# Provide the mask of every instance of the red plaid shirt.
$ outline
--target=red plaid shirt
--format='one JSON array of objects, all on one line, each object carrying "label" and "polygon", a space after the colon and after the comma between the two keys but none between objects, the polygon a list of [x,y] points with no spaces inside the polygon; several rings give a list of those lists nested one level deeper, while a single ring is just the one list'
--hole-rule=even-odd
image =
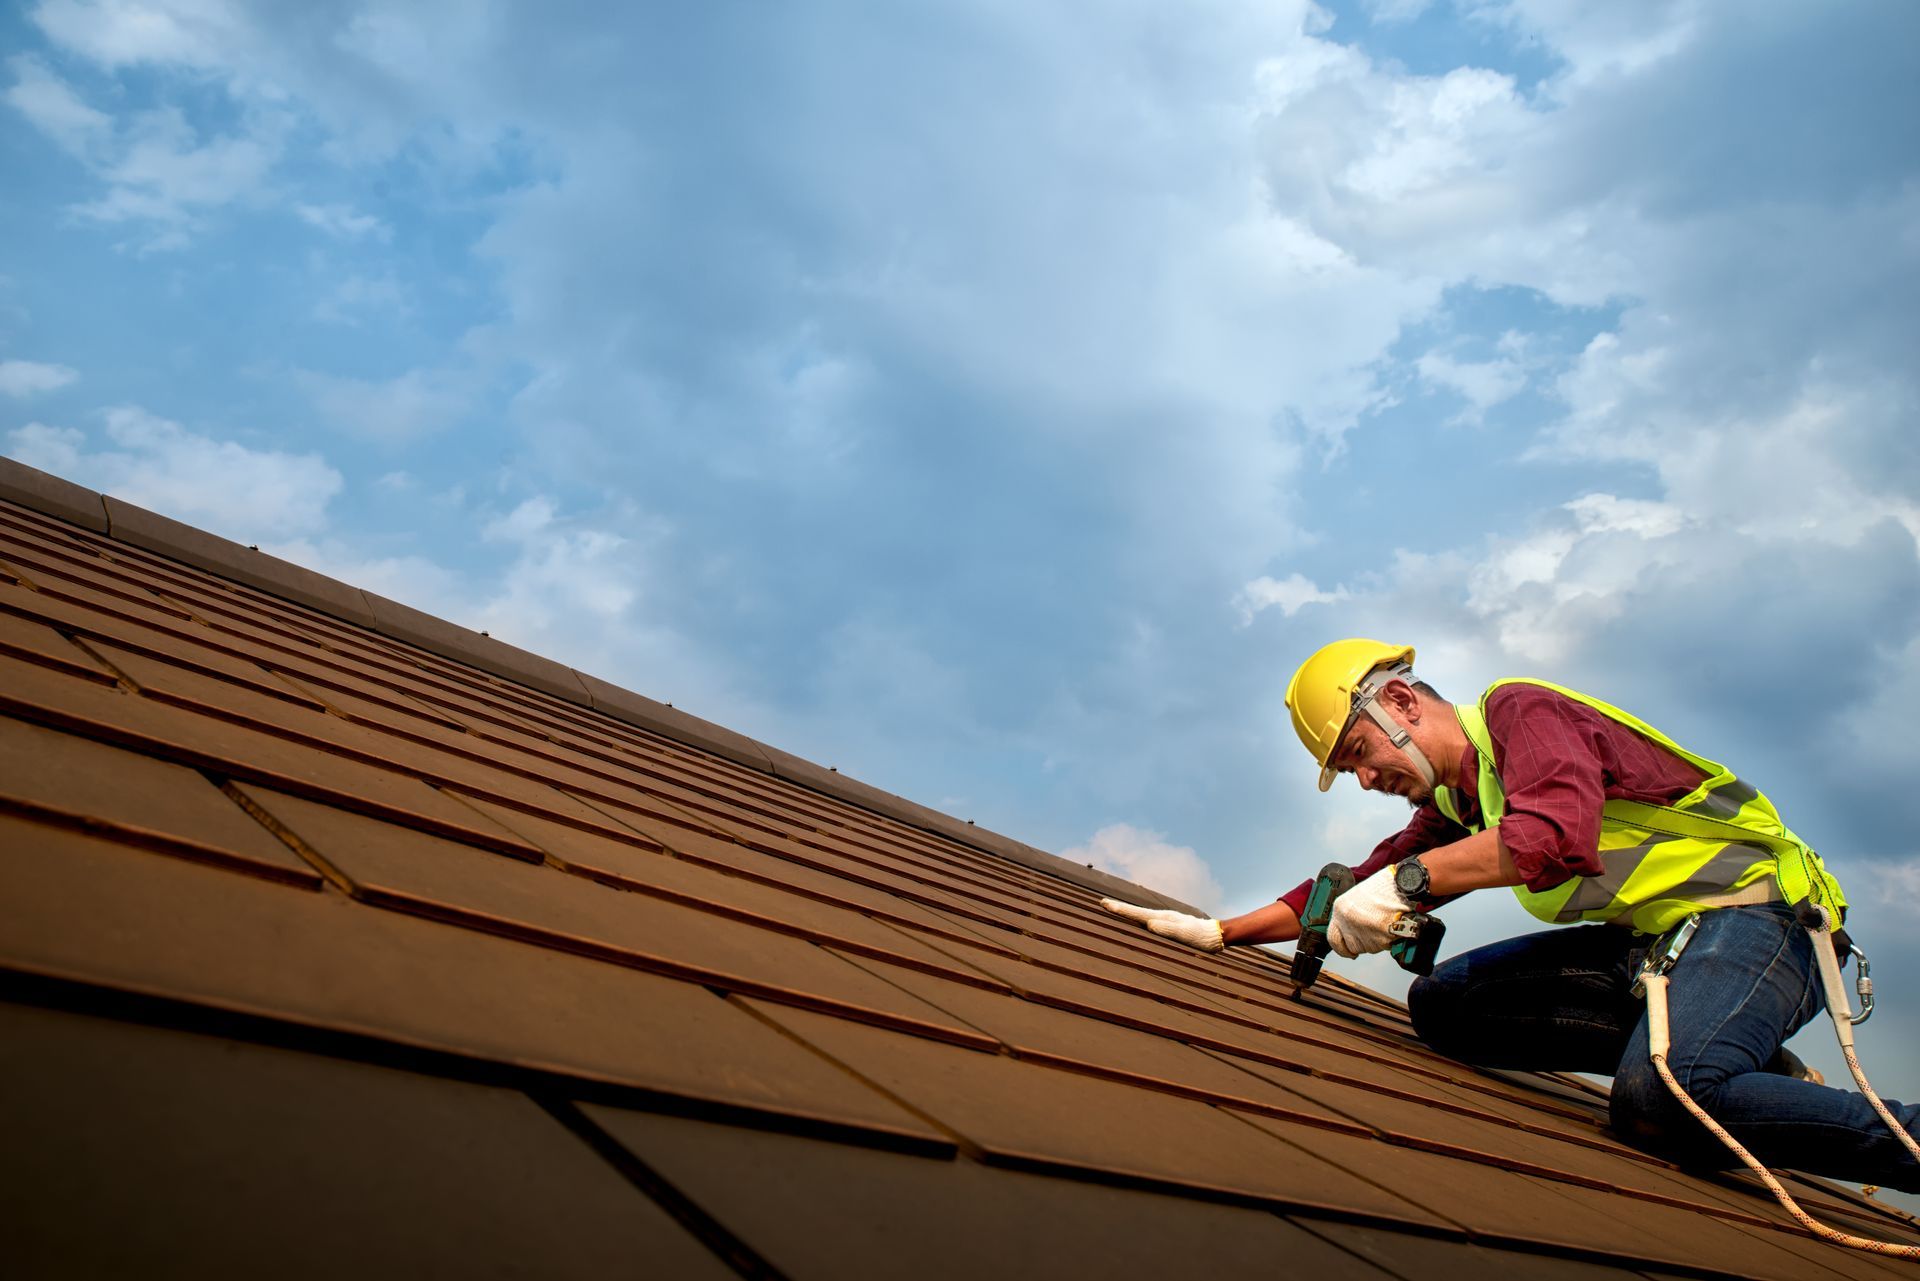
[{"label": "red plaid shirt", "polygon": [[[1705,777],[1699,770],[1646,738],[1579,702],[1538,686],[1521,684],[1502,686],[1486,700],[1486,716],[1508,809],[1498,828],[1526,888],[1542,892],[1574,876],[1594,876],[1602,870],[1597,848],[1603,801],[1618,797],[1665,805],[1690,792]],[[1380,843],[1354,871],[1362,880],[1381,868],[1469,835],[1430,802],[1419,806],[1404,829]],[[1478,752],[1468,744],[1461,757],[1460,807],[1465,818],[1478,822]],[[1310,879],[1281,898],[1300,914],[1312,884]]]}]

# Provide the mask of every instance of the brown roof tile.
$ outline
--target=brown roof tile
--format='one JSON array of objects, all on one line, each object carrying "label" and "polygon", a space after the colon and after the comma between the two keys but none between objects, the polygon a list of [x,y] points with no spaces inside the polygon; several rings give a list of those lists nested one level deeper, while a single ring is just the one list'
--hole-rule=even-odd
[{"label": "brown roof tile", "polygon": [[[1406,1281],[1489,1281],[1494,1278],[1524,1278],[1528,1281],[1617,1281],[1623,1275],[1621,1265],[1579,1258],[1537,1253],[1518,1254],[1497,1245],[1413,1236],[1367,1224],[1301,1219],[1295,1220],[1304,1231]],[[1636,1270],[1627,1274],[1642,1281],[1653,1273]]]},{"label": "brown roof tile", "polygon": [[[1401,1223],[1438,1224],[1439,1220],[1339,1167],[1311,1157],[1294,1158],[1220,1109],[1188,1099],[928,1041],[811,1012],[758,1005],[768,1019],[931,1119],[991,1160],[1040,1167],[1070,1167],[1106,1178],[1178,1185],[1199,1192],[1391,1218]],[[1290,1123],[1262,1116],[1267,1125],[1284,1128]]]},{"label": "brown roof tile", "polygon": [[12,1155],[0,1167],[8,1269],[14,1276],[277,1277],[496,1275],[598,1278],[641,1271],[660,1276],[714,1279],[736,1275],[649,1198],[520,1092],[183,1032],[0,1003],[0,1123]]},{"label": "brown roof tile", "polygon": [[939,1143],[939,1133],[704,987],[353,902],[340,894],[304,892],[198,866],[110,841],[0,816],[0,952],[0,967],[172,1000],[697,1102],[719,1103]]},{"label": "brown roof tile", "polygon": [[1433,1154],[1337,1134],[1320,1135],[1287,1128],[1265,1117],[1247,1116],[1247,1121],[1345,1168],[1361,1171],[1371,1180],[1467,1230],[1479,1240],[1624,1256],[1647,1263],[1688,1266],[1710,1257],[1718,1267],[1736,1267],[1742,1275],[1786,1280],[1806,1277],[1806,1261],[1727,1224],[1665,1206],[1551,1182]]},{"label": "brown roof tile", "polygon": [[320,884],[316,870],[252,819],[212,782],[193,770],[25,722],[0,717],[0,810],[82,830],[110,833],[120,840],[310,888]]},{"label": "brown roof tile", "polygon": [[[223,717],[266,726],[291,725],[296,733],[307,732],[311,717],[288,717],[287,709],[259,703],[262,697],[293,705],[308,712],[325,712],[322,702],[264,668],[207,648],[156,650],[139,650],[111,641],[90,639],[80,642],[103,665],[133,687],[186,707],[215,710]],[[238,688],[232,690],[220,688],[219,683]]]},{"label": "brown roof tile", "polygon": [[954,982],[873,961],[864,961],[865,968],[1002,1041],[1022,1060],[1127,1082],[1164,1093],[1243,1107],[1331,1128],[1344,1128],[1360,1135],[1369,1132],[1364,1122],[1341,1114],[1319,1102],[1312,1093],[1291,1088],[1288,1080],[1242,1070],[1227,1060],[1215,1059],[1176,1040]]},{"label": "brown roof tile", "polygon": [[115,675],[95,658],[66,637],[43,623],[0,611],[0,653],[26,660],[31,663],[105,684],[116,683]]},{"label": "brown roof tile", "polygon": [[677,857],[637,834],[619,841],[475,798],[464,798],[475,808],[546,852],[551,862],[583,876],[621,889],[629,889],[737,920],[767,931],[792,934],[846,953],[940,973],[957,974],[952,958],[852,907],[823,902],[762,881],[723,873],[699,862]]},{"label": "brown roof tile", "polygon": [[1358,1281],[1383,1281],[1391,1275],[1269,1212],[985,1167],[968,1158],[937,1160],[819,1142],[589,1104],[591,1119],[795,1281],[890,1281],[903,1276],[964,1281],[987,1276],[1059,1277],[1258,1276],[1275,1272]]},{"label": "brown roof tile", "polygon": [[923,1033],[990,1047],[993,1042],[924,1003],[807,941],[650,896],[634,894],[555,868],[534,865],[329,806],[243,784],[235,786],[257,809],[343,878],[354,897],[368,903],[706,985],[915,1028]]}]

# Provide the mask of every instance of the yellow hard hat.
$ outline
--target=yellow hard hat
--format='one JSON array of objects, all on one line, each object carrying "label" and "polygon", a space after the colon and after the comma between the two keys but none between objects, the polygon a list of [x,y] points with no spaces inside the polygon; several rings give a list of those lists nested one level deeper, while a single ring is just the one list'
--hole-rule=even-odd
[{"label": "yellow hard hat", "polygon": [[1327,791],[1338,772],[1328,764],[1355,715],[1369,702],[1376,686],[1366,678],[1385,667],[1394,675],[1409,676],[1415,649],[1366,639],[1345,639],[1323,646],[1302,663],[1289,682],[1285,697],[1295,731],[1321,768],[1319,788]]}]

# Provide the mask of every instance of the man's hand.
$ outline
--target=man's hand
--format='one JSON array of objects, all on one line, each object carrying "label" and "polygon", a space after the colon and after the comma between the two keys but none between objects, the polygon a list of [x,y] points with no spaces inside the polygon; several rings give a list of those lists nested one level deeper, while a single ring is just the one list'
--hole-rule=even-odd
[{"label": "man's hand", "polygon": [[1402,894],[1394,883],[1394,868],[1389,866],[1379,870],[1335,900],[1327,932],[1328,942],[1340,956],[1350,958],[1386,950],[1394,940],[1387,930],[1400,914],[1415,910],[1415,905]]},{"label": "man's hand", "polygon": [[1221,952],[1225,946],[1220,921],[1166,909],[1154,909],[1103,898],[1100,905],[1111,913],[1140,923],[1152,932],[1206,952]]}]

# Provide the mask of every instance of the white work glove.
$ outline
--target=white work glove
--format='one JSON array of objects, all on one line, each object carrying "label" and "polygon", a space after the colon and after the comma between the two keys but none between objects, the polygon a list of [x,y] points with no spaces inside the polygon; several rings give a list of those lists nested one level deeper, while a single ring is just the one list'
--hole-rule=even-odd
[{"label": "white work glove", "polygon": [[1399,915],[1415,910],[1415,905],[1401,893],[1394,881],[1394,867],[1390,865],[1376,872],[1335,900],[1327,932],[1328,942],[1341,957],[1351,958],[1386,950],[1394,940],[1388,929]]},{"label": "white work glove", "polygon": [[1149,931],[1206,952],[1221,952],[1225,946],[1221,925],[1217,920],[1166,909],[1152,909],[1103,897],[1100,904],[1105,910],[1144,925]]}]

